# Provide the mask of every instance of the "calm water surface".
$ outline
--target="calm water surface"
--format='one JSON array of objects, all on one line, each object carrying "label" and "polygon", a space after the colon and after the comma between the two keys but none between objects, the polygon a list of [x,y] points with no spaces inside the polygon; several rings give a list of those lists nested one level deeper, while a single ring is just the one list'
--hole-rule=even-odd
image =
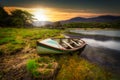
[{"label": "calm water surface", "polygon": [[88,38],[82,38],[86,43],[94,47],[102,47],[111,49],[120,51],[120,41],[110,40],[106,41],[96,40]]},{"label": "calm water surface", "polygon": [[66,36],[77,38],[81,38],[82,39],[88,44],[85,48],[81,54],[81,56],[85,57],[86,58],[91,61],[106,67],[111,69],[114,72],[120,73],[120,30],[86,30],[72,29],[74,30],[70,30],[70,32],[77,33],[79,34],[66,34]]},{"label": "calm water surface", "polygon": [[101,35],[115,37],[120,37],[120,30],[84,30],[74,29],[69,31],[71,32],[83,34],[96,35]]},{"label": "calm water surface", "polygon": [[70,30],[70,32],[77,33],[84,35],[85,36],[76,36],[82,38],[83,40],[87,42],[87,44],[88,44],[95,47],[100,47],[98,46],[103,47],[101,46],[108,48],[116,50],[119,50],[120,52],[120,30],[85,30],[73,29],[75,30]]}]

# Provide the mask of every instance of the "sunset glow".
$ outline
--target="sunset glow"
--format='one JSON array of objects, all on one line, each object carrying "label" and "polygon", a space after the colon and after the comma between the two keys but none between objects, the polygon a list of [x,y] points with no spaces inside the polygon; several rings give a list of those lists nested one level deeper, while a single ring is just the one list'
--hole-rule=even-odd
[{"label": "sunset glow", "polygon": [[48,18],[46,14],[45,15],[45,10],[41,9],[36,10],[34,13],[33,11],[34,18],[35,18],[39,21],[48,21]]},{"label": "sunset glow", "polygon": [[101,15],[108,15],[106,14],[113,15],[118,15],[120,14],[112,13],[95,13],[87,11],[81,10],[82,11],[78,11],[72,10],[74,11],[69,11],[69,9],[64,9],[60,10],[62,9],[47,8],[41,7],[43,8],[30,8],[16,7],[4,7],[5,10],[9,13],[10,13],[10,11],[17,9],[19,9],[27,11],[35,16],[33,17],[37,19],[35,20],[42,21],[52,21],[52,22],[56,21],[65,20],[76,17],[85,17],[86,18],[93,17]]}]

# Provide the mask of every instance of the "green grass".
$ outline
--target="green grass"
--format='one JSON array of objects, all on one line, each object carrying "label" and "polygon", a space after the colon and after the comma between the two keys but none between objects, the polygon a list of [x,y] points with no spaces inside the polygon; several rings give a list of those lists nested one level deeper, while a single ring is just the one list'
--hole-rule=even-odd
[{"label": "green grass", "polygon": [[28,71],[32,71],[34,69],[38,68],[38,66],[37,62],[33,59],[31,60],[29,60],[27,64],[27,69]]},{"label": "green grass", "polygon": [[40,75],[38,71],[37,70],[37,69],[39,66],[37,62],[33,59],[29,60],[28,59],[27,65],[27,69],[33,76],[38,77]]},{"label": "green grass", "polygon": [[27,28],[29,29],[25,28],[27,29],[23,28],[0,28],[0,49],[3,51],[1,52],[5,54],[2,55],[6,55],[7,53],[7,55],[15,52],[21,49],[23,49],[27,46],[30,45],[30,48],[35,48],[36,46],[36,40],[41,39],[43,39],[51,37],[56,37],[61,36],[62,30],[50,29],[33,28]]},{"label": "green grass", "polygon": [[34,76],[32,77],[39,78],[43,76],[48,76],[52,74],[51,72],[53,72],[51,71],[55,69],[52,67],[54,65],[53,61],[54,63],[54,59],[49,57],[39,57],[39,58],[28,60],[27,65],[27,70],[30,71],[28,72]]},{"label": "green grass", "polygon": [[102,68],[97,65],[94,64],[89,62],[86,60],[77,56],[78,55],[73,55],[75,56],[65,56],[61,57],[60,61],[59,59],[59,64],[61,64],[61,68],[59,72],[56,80],[112,80],[113,78],[111,73],[107,71],[106,71]]},{"label": "green grass", "polygon": [[53,58],[47,57],[42,57],[38,59],[38,62],[43,63],[47,63],[47,64],[55,61]]}]

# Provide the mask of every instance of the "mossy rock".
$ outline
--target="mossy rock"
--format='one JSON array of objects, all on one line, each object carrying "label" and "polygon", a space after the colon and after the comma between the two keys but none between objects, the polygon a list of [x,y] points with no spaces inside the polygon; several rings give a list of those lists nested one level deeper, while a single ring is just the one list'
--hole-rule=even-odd
[{"label": "mossy rock", "polygon": [[58,64],[55,60],[55,59],[48,57],[40,57],[38,58],[33,60],[29,60],[27,64],[27,68],[30,74],[32,74],[32,75],[34,79],[46,79],[44,80],[48,79],[47,80],[54,78],[56,73],[58,70]]}]

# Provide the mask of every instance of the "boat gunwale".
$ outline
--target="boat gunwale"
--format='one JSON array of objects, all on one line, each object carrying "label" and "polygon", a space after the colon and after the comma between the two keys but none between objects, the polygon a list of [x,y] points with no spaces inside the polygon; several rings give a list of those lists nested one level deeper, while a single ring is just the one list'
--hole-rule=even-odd
[{"label": "boat gunwale", "polygon": [[77,48],[68,49],[64,49],[58,48],[48,45],[47,45],[43,43],[39,42],[41,40],[37,40],[37,45],[41,45],[49,47],[57,50],[64,51],[74,51],[78,50],[82,48],[86,45],[86,42],[83,40],[79,38],[50,38],[53,39],[78,39],[83,41],[83,44],[82,45],[77,47]]}]

